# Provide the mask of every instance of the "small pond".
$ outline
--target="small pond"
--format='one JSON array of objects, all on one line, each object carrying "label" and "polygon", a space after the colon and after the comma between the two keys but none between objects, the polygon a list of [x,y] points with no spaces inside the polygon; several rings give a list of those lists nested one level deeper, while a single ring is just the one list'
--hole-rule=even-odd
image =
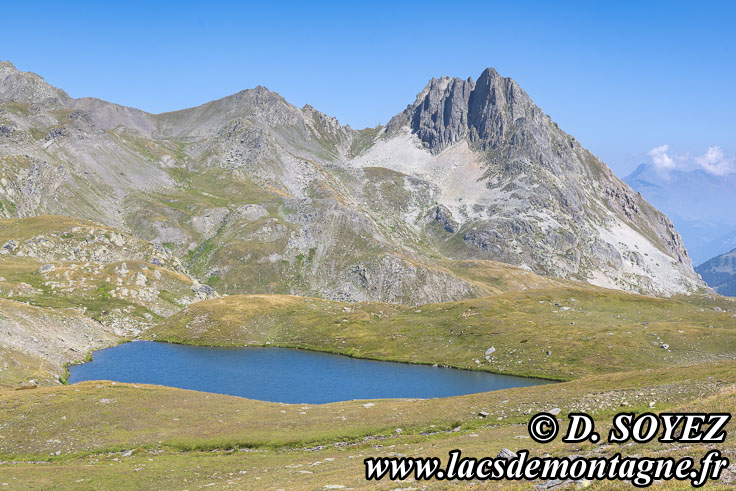
[{"label": "small pond", "polygon": [[285,348],[216,348],[138,341],[96,351],[93,361],[70,367],[70,384],[88,380],[109,380],[121,382],[153,384],[243,397],[272,402],[316,404],[357,399],[401,398],[431,398],[452,396],[548,383],[544,380],[430,366],[366,360],[331,354]]}]

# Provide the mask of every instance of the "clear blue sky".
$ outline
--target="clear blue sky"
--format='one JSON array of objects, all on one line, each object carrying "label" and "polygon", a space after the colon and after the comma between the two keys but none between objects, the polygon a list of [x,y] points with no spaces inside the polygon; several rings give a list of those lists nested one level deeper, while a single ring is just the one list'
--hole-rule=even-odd
[{"label": "clear blue sky", "polygon": [[477,77],[485,67],[494,66],[502,75],[513,77],[556,122],[609,164],[620,176],[629,172],[653,147],[670,144],[670,152],[700,154],[715,144],[732,156],[736,149],[736,2],[518,2],[505,0],[501,2],[314,2],[160,2],[155,5],[131,2],[3,2],[0,59],[12,61],[19,69],[36,72],[74,97],[94,96],[156,113],[197,105],[257,85],[264,85],[298,106],[308,103],[356,128],[384,123],[410,103],[431,76]]}]

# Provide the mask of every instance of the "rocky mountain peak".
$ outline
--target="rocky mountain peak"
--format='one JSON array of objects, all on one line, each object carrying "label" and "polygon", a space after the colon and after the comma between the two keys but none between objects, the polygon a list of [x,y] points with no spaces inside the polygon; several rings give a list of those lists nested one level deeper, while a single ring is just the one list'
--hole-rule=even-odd
[{"label": "rocky mountain peak", "polygon": [[534,119],[543,113],[513,79],[506,77],[501,77],[494,69],[490,68],[484,71],[479,78],[469,100],[469,104],[471,136],[473,140],[481,142],[483,147],[495,146],[506,140],[509,133],[521,126],[517,123],[524,123]]},{"label": "rocky mountain peak", "polygon": [[[447,240],[448,254],[497,260],[525,267],[542,274],[587,280],[602,286],[653,292],[685,292],[701,286],[679,235],[670,221],[612,174],[607,166],[556,125],[513,79],[501,76],[495,69],[487,68],[476,80],[444,77],[431,80],[413,103],[388,123],[383,140],[361,158],[362,165],[380,165],[428,180],[437,186],[440,205],[446,207],[434,215],[434,221],[441,226],[440,240]],[[447,227],[450,217],[460,225]],[[465,247],[458,252],[458,237]]]},{"label": "rocky mountain peak", "polygon": [[511,123],[532,114],[543,114],[512,78],[501,77],[494,68],[486,68],[475,83],[472,78],[465,79],[445,77],[432,79],[418,95],[416,101],[403,112],[392,119],[387,126],[387,131],[391,132],[408,125],[430,151],[435,154],[467,137],[481,148],[494,147],[506,137]]},{"label": "rocky mountain peak", "polygon": [[68,95],[63,91],[49,84],[41,77],[34,73],[19,71],[11,62],[5,61],[0,61],[0,101],[2,101],[38,104],[43,103],[55,103],[64,102],[70,99]]}]

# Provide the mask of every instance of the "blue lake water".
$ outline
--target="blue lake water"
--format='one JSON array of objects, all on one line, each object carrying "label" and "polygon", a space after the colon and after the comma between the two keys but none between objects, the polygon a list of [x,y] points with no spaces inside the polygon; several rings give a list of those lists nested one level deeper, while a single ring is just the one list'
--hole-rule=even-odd
[{"label": "blue lake water", "polygon": [[122,382],[154,384],[237,396],[266,401],[290,403],[323,403],[359,399],[398,398],[430,398],[451,396],[548,383],[543,380],[429,366],[357,359],[344,356],[292,349],[274,348],[215,348],[140,341],[128,343],[94,352],[94,361],[70,367],[70,384],[88,380],[109,380]]}]

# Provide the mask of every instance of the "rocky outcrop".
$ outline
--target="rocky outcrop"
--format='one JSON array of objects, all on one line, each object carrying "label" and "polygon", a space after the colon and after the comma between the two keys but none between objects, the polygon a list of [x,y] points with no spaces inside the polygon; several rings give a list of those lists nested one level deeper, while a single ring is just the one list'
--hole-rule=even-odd
[{"label": "rocky outcrop", "polygon": [[203,214],[195,216],[192,220],[193,229],[206,238],[213,236],[216,232],[224,223],[229,211],[227,208],[213,208],[205,211]]},{"label": "rocky outcrop", "polygon": [[46,82],[39,76],[33,73],[27,72],[20,72],[14,67],[12,63],[5,61],[0,61],[0,102],[5,101],[28,103],[52,103],[50,104],[65,102],[70,100],[69,96],[63,91],[52,86]]},{"label": "rocky outcrop", "polygon": [[415,305],[450,301],[475,296],[472,286],[447,271],[432,269],[424,265],[411,263],[402,258],[391,255],[355,264],[349,267],[335,288],[326,290],[328,298],[346,301],[377,301]]},{"label": "rocky outcrop", "polygon": [[492,148],[507,142],[524,143],[532,136],[518,132],[519,127],[527,122],[536,122],[543,118],[543,114],[513,79],[501,77],[492,67],[482,73],[477,82],[447,77],[432,80],[418,96],[416,102],[389,122],[386,129],[388,135],[407,125],[434,154],[468,137],[471,142],[477,142],[482,149]]},{"label": "rocky outcrop", "polygon": [[[186,273],[181,261],[159,244],[151,244],[134,236],[88,222],[79,221],[63,217],[46,216],[25,219],[1,220],[0,241],[6,239],[0,250],[0,254],[14,257],[31,258],[41,262],[93,262],[97,264],[105,264],[132,259],[163,266],[180,273]],[[41,273],[54,271],[54,264],[44,264],[40,269]]]},{"label": "rocky outcrop", "polygon": [[[408,115],[412,129],[426,145],[434,151],[438,151],[465,138],[469,130],[469,118],[471,117],[469,103],[475,85],[472,79],[462,80],[445,77],[438,79],[433,79],[419,97],[421,100]],[[388,130],[394,127],[397,123],[393,121],[388,124]]]},{"label": "rocky outcrop", "polygon": [[455,233],[458,229],[458,224],[452,215],[452,212],[446,207],[442,205],[438,205],[434,210],[431,216],[446,232],[451,233]]}]

